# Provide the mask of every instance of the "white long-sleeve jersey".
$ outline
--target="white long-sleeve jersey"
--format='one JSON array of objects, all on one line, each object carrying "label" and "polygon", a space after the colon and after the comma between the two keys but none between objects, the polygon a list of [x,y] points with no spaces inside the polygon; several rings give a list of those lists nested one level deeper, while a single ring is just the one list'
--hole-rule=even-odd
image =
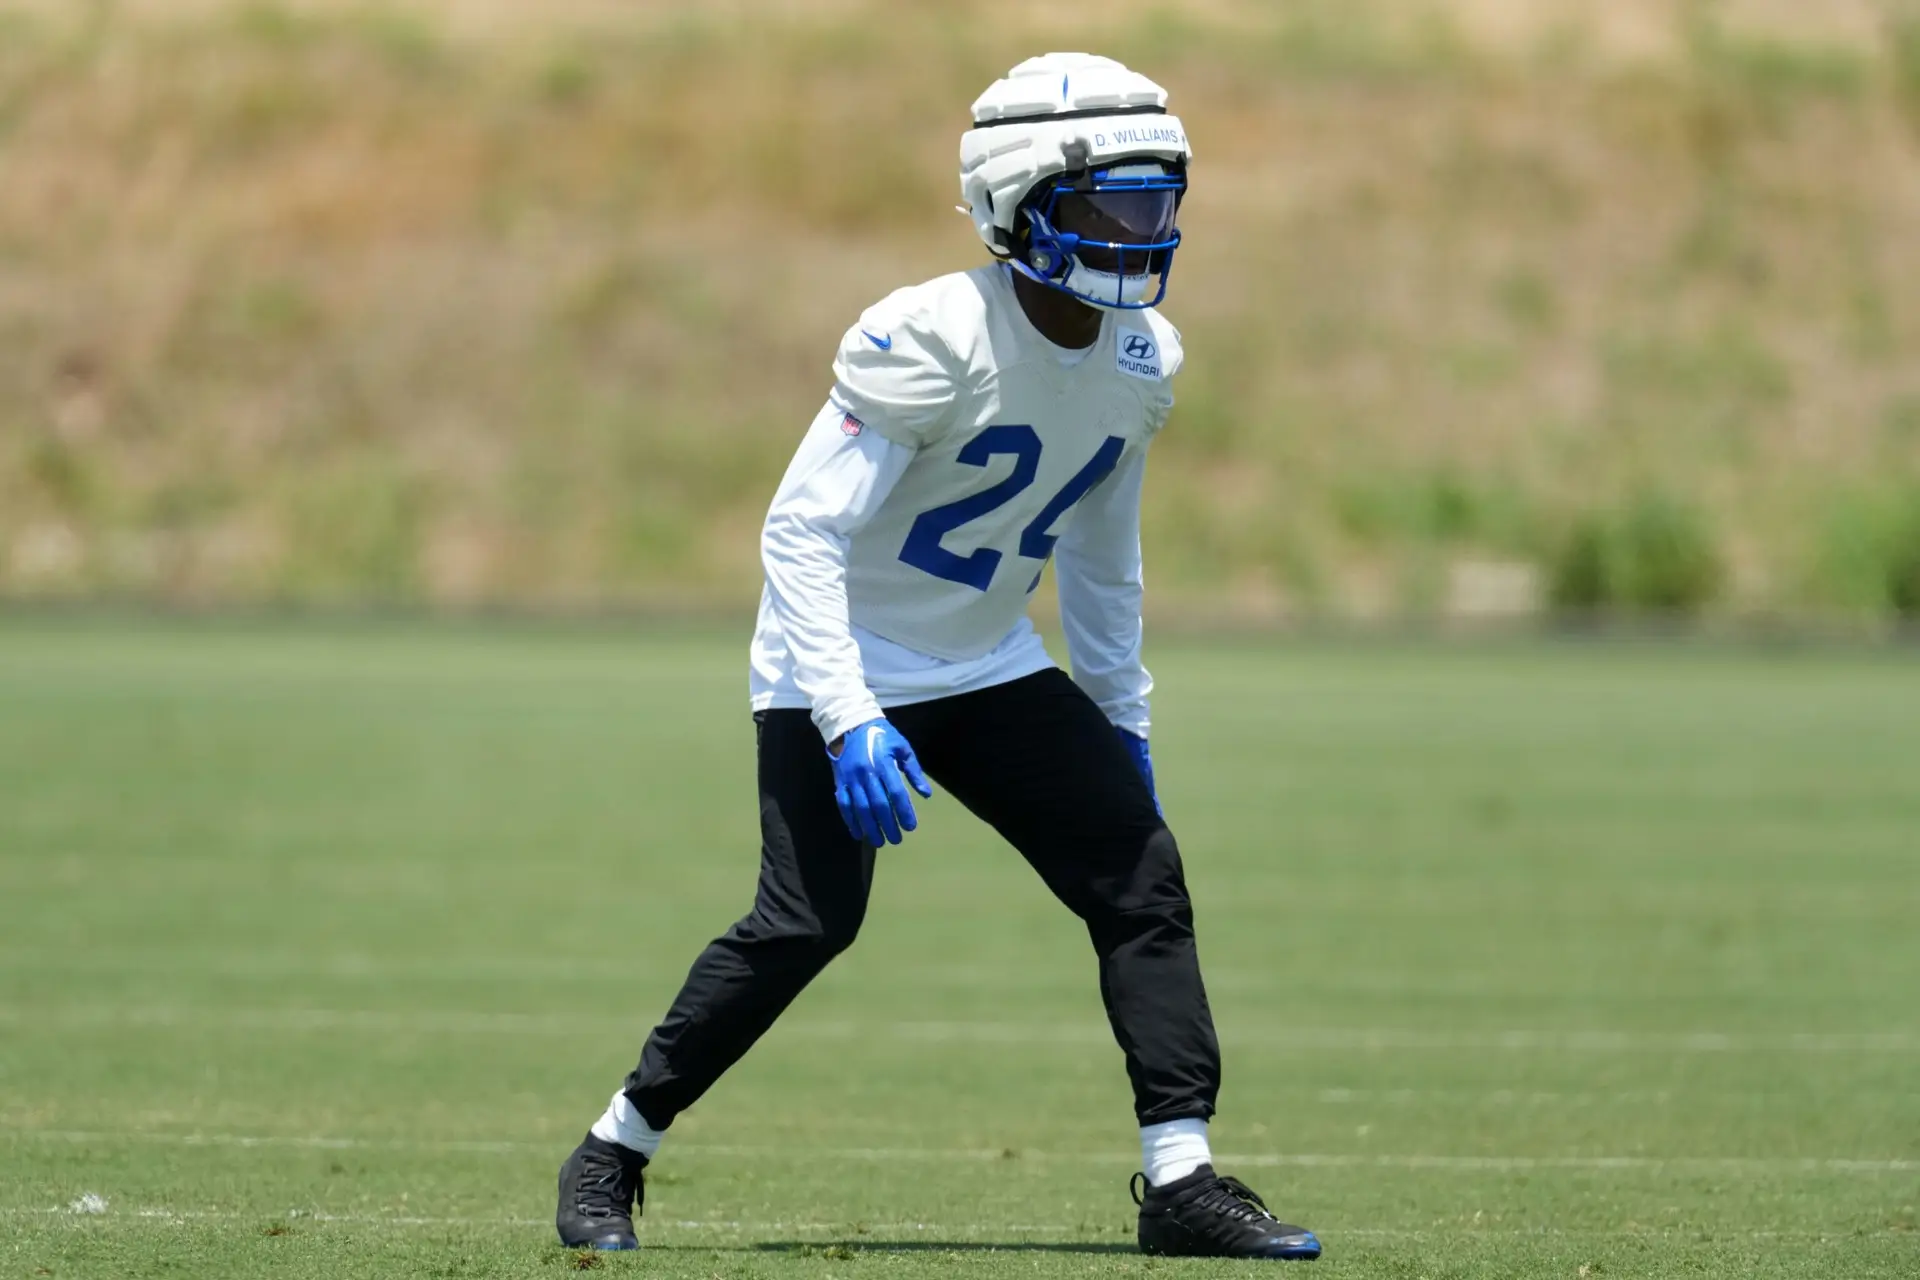
[{"label": "white long-sleeve jersey", "polygon": [[1073,675],[1117,726],[1145,735],[1151,680],[1141,660],[1139,503],[1147,445],[1165,422],[1181,354],[1178,332],[1155,312],[1111,313],[1085,353],[1066,353],[1042,337],[1025,317],[1004,267],[991,265],[898,291],[867,311],[844,338],[835,361],[835,385],[782,480],[762,531],[766,580],[749,667],[753,707],[807,707],[827,741],[895,706],[986,688],[1053,665],[1025,613],[1048,559],[1053,559]]}]

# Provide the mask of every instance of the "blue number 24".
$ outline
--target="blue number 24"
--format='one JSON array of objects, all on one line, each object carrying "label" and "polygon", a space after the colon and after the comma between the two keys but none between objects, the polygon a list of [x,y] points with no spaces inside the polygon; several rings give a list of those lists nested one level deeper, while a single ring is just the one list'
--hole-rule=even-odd
[{"label": "blue number 24", "polygon": [[[958,463],[983,468],[994,455],[1013,455],[1015,467],[1005,479],[977,493],[922,513],[913,523],[898,559],[935,576],[986,591],[1004,555],[998,550],[982,547],[963,557],[941,545],[945,535],[999,508],[1031,485],[1037,473],[1043,442],[1030,424],[992,425],[968,442],[957,455]],[[1086,466],[1075,474],[1021,533],[1019,555],[1045,563],[1058,540],[1050,531],[1059,518],[1113,470],[1125,445],[1121,437],[1109,436]]]}]

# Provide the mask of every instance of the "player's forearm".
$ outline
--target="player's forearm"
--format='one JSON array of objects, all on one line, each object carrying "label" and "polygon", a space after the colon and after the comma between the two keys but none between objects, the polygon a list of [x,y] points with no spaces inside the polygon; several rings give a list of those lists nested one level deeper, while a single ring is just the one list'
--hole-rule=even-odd
[{"label": "player's forearm", "polygon": [[1142,659],[1143,629],[1140,614],[1140,592],[1101,588],[1082,583],[1076,590],[1068,587],[1068,572],[1063,568],[1060,578],[1063,621],[1073,678],[1115,726],[1144,737],[1150,726],[1149,704],[1153,681]]},{"label": "player's forearm", "polygon": [[795,684],[807,698],[824,739],[829,741],[856,725],[880,716],[879,706],[866,686],[860,654],[848,621],[844,539],[835,538],[796,515],[775,509],[763,530],[763,550],[768,596],[793,662]]},{"label": "player's forearm", "polygon": [[762,556],[769,600],[792,658],[795,683],[810,702],[816,724],[827,741],[882,713],[865,683],[860,652],[851,632],[846,585],[849,538],[870,519],[912,456],[912,451],[882,439],[848,437],[838,427],[844,413],[829,401],[815,421],[782,482],[762,529]]},{"label": "player's forearm", "polygon": [[1144,474],[1144,458],[1131,455],[1091,496],[1086,508],[1057,549],[1057,578],[1063,625],[1074,678],[1116,726],[1143,737],[1148,732],[1151,677],[1143,663],[1143,578],[1139,530],[1139,503]]}]

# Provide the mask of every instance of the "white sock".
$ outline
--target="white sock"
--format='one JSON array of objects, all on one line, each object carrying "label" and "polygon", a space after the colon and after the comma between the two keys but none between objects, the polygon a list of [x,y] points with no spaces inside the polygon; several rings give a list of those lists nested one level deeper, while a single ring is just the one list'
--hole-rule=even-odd
[{"label": "white sock", "polygon": [[1211,1164],[1207,1120],[1190,1118],[1141,1127],[1140,1131],[1145,1175],[1150,1185],[1160,1186],[1187,1176],[1203,1165]]},{"label": "white sock", "polygon": [[616,1092],[602,1116],[593,1125],[590,1133],[604,1141],[613,1142],[639,1152],[650,1160],[655,1156],[664,1136],[664,1131],[654,1129],[647,1124],[623,1092]]}]

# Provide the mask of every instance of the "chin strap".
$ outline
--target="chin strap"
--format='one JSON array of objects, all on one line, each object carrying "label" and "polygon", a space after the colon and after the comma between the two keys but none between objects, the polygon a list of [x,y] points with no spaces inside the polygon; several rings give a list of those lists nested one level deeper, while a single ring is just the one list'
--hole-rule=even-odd
[{"label": "chin strap", "polygon": [[1040,283],[1058,283],[1072,270],[1074,248],[1078,246],[1079,236],[1059,233],[1038,209],[1029,207],[1022,210],[1028,221],[1024,263]]}]

